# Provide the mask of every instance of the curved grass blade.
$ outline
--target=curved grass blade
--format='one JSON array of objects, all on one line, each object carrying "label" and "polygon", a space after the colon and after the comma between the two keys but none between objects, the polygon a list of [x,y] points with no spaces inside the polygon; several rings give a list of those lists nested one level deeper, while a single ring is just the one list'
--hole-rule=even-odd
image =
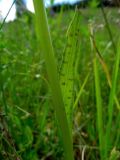
[{"label": "curved grass blade", "polygon": [[[106,76],[106,78],[108,82],[108,84],[111,90],[112,85],[111,78],[109,71],[109,70],[106,63],[105,63],[104,59],[101,54],[97,47],[95,40],[93,35],[91,35],[92,41],[93,41],[93,45],[96,51],[97,56],[101,64]],[[114,99],[117,107],[120,111],[120,105],[117,97],[116,96],[115,94]]]}]

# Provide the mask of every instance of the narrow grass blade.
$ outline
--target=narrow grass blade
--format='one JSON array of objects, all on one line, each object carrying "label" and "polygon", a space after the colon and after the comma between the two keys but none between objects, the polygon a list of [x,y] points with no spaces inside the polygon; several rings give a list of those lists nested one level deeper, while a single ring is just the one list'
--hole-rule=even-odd
[{"label": "narrow grass blade", "polygon": [[88,74],[85,78],[85,79],[78,93],[77,97],[73,106],[74,110],[75,109],[79,101],[81,94],[82,96],[83,90],[88,80],[90,74]]},{"label": "narrow grass blade", "polygon": [[103,130],[103,118],[102,114],[103,116],[102,109],[102,100],[101,93],[100,84],[99,75],[98,66],[96,61],[96,57],[94,60],[94,68],[95,82],[96,99],[97,114],[98,131],[99,136],[99,140],[100,150],[101,160],[104,160],[104,143],[103,139],[104,141]]},{"label": "narrow grass blade", "polygon": [[53,102],[55,111],[56,113],[56,117],[58,121],[62,137],[63,144],[65,156],[65,160],[74,160],[73,152],[72,139],[72,138],[69,127],[65,110],[64,106],[63,99],[60,87],[59,80],[57,72],[57,68],[54,56],[54,53],[50,35],[48,26],[46,13],[44,4],[43,0],[33,0],[34,4],[36,21],[36,25],[37,37],[38,37],[45,61],[50,85],[52,93]]},{"label": "narrow grass blade", "polygon": [[106,26],[110,39],[110,40],[112,43],[114,53],[116,54],[117,51],[115,50],[117,50],[116,47],[113,36],[110,26],[107,16],[104,9],[103,5],[101,5],[101,11],[103,15],[103,16]]},{"label": "narrow grass blade", "polygon": [[[97,129],[98,127],[99,142],[100,154],[101,160],[104,160],[104,141],[103,126],[103,117],[102,102],[101,89],[100,85],[99,72],[97,60],[96,53],[93,60],[94,75],[95,79],[95,86],[96,100],[97,116],[97,127],[98,125]],[[93,35],[93,29],[91,25],[90,28],[90,33],[92,36],[90,37],[91,45],[91,49],[94,54],[96,51],[94,47],[94,42],[92,37]]]}]

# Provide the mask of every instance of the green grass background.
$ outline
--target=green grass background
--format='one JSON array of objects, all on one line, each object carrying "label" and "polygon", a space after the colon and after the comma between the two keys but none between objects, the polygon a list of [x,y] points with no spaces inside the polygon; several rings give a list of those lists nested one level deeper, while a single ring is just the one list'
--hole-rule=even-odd
[{"label": "green grass background", "polygon": [[[43,75],[44,61],[40,56],[35,33],[34,16],[25,14],[23,17],[12,22],[5,24],[0,34],[0,83],[1,87],[0,92],[0,160],[11,160],[19,158],[25,160],[57,160],[62,159],[63,151],[59,133],[55,119],[54,111],[49,90],[48,78],[45,70]],[[88,73],[89,75],[88,79],[80,97],[79,101],[74,111],[73,128],[73,139],[75,158],[76,160],[83,155],[85,160],[100,160],[99,144],[96,118],[97,119],[94,76],[93,67],[93,60],[94,54],[91,50],[89,25],[91,22],[93,26],[96,44],[108,67],[111,76],[112,75],[114,60],[115,62],[115,55],[104,19],[100,9],[95,9],[80,9],[81,16],[80,17],[81,23],[79,27],[80,31],[79,40],[80,38],[79,51],[75,61],[77,61],[75,83],[74,92],[74,102],[84,81]],[[58,13],[53,16],[55,17],[50,16],[48,11],[48,21],[57,63],[58,71],[60,66],[62,54],[67,43],[66,33],[75,11],[66,11],[63,13]],[[108,119],[107,110],[110,89],[104,72],[99,61],[97,61],[100,81],[102,101],[103,116],[104,122],[103,126],[105,130]],[[110,136],[112,143],[109,149],[110,153],[115,146],[118,151],[120,148],[120,118],[119,114],[120,110],[119,111],[114,103],[114,109],[112,125]],[[119,39],[120,17],[120,10],[117,8],[110,9],[105,9],[116,47]],[[119,101],[120,93],[120,74],[118,71],[118,78],[116,94]],[[85,149],[85,155],[83,154]]]}]

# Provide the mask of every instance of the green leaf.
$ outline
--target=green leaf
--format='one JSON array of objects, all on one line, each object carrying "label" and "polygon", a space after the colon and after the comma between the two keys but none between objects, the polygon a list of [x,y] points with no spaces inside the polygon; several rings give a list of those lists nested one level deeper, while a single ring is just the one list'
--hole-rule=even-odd
[{"label": "green leaf", "polygon": [[75,61],[77,57],[77,53],[78,45],[80,37],[79,26],[80,28],[80,12],[78,11],[76,11],[74,16],[71,22],[67,32],[67,44],[64,51],[63,58],[60,70],[60,81],[63,97],[66,111],[69,124],[71,125],[72,123],[73,104],[73,95],[74,79],[75,65]]}]

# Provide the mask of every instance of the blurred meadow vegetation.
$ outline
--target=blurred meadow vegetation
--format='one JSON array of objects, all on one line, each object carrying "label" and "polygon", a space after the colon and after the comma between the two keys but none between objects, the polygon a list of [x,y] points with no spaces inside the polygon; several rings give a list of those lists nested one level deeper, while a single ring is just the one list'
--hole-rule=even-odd
[{"label": "blurred meadow vegetation", "polygon": [[[11,22],[5,23],[0,32],[0,112],[0,160],[63,160],[63,151],[60,132],[57,126],[58,124],[56,120],[49,87],[49,82],[44,63],[44,59],[41,59],[40,53],[35,32],[35,19],[33,13],[27,12],[20,17]],[[100,8],[92,6],[78,9],[80,21],[77,47],[77,54],[75,58],[76,64],[74,68],[75,72],[74,74],[73,101],[74,110],[73,111],[73,120],[72,131],[74,154],[75,160],[99,160],[101,155],[99,145],[98,121],[99,113],[96,106],[100,104],[100,102],[97,98],[101,97],[102,101],[102,107],[103,125],[102,134],[106,134],[106,127],[109,119],[108,108],[108,101],[110,104],[110,94],[112,86],[110,86],[114,78],[112,75],[114,71],[114,65],[116,61],[116,56],[117,52],[120,52],[119,44],[120,24],[120,8],[104,8],[104,14]],[[62,61],[62,56],[64,59],[64,51],[67,45],[68,38],[67,36],[68,27],[74,15],[75,9],[57,12],[51,15],[49,9],[47,9],[48,21],[58,70],[58,74]],[[119,104],[120,98],[120,71],[118,74],[116,83],[116,91],[114,95],[113,108],[110,136],[108,136],[112,142],[108,145],[109,160],[115,160],[120,159],[120,108]],[[94,80],[98,78],[96,73],[99,73],[99,84]],[[95,70],[94,58],[96,57],[97,69]],[[101,95],[97,94],[101,89]],[[101,135],[104,137],[104,141],[106,141],[105,136]],[[75,38],[73,34],[73,39]]]}]

